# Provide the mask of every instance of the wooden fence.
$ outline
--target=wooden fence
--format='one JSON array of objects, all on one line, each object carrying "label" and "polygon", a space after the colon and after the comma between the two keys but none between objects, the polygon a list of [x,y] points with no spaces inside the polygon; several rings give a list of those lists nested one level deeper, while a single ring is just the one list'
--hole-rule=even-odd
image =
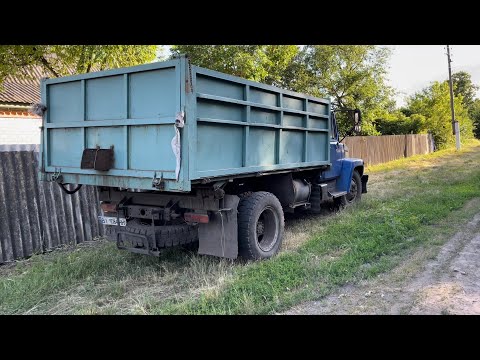
[{"label": "wooden fence", "polygon": [[434,151],[434,144],[431,134],[410,134],[408,135],[395,135],[373,136],[360,136],[348,137],[344,139],[343,143],[347,145],[348,150],[347,156],[351,158],[360,158],[364,160],[366,165],[373,165],[390,161],[405,157],[421,154],[426,154]]},{"label": "wooden fence", "polygon": [[92,186],[84,186],[74,195],[66,195],[56,183],[38,181],[38,145],[0,145],[0,264],[27,257],[35,253],[41,253],[66,244],[75,244],[91,240],[104,234],[104,226],[99,223],[97,217],[100,213],[97,189]]}]

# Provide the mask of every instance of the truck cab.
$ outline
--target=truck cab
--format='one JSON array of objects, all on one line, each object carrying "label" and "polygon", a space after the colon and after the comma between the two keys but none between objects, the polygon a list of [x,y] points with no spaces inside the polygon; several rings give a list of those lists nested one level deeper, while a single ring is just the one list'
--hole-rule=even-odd
[{"label": "truck cab", "polygon": [[[335,189],[330,192],[334,200],[344,205],[348,205],[360,200],[361,194],[367,192],[368,175],[364,174],[364,164],[363,159],[347,158],[348,148],[342,142],[345,137],[359,132],[361,128],[361,112],[357,109],[340,109],[342,110],[332,111],[330,119],[331,123],[330,140],[330,153],[331,165],[329,169],[320,174],[319,181],[335,182]],[[340,139],[336,117],[337,112],[347,113],[351,124],[351,128],[344,137]]]}]

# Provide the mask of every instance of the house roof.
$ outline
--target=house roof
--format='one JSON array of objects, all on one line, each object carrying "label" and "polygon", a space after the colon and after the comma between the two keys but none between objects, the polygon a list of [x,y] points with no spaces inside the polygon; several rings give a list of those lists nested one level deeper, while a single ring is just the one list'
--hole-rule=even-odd
[{"label": "house roof", "polygon": [[20,76],[14,76],[8,75],[0,87],[0,103],[9,103],[31,105],[29,104],[40,102],[40,78],[48,76],[40,66],[34,66],[25,71],[26,77]]}]

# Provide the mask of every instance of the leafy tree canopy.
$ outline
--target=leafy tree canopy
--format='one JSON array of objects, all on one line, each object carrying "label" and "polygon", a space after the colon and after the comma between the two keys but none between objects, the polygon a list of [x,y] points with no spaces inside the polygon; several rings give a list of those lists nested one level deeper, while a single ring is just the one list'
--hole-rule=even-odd
[{"label": "leafy tree canopy", "polygon": [[[189,55],[193,64],[257,81],[320,97],[331,97],[335,108],[360,108],[364,113],[363,133],[368,134],[378,134],[371,121],[388,110],[393,110],[394,106],[392,99],[393,91],[386,83],[385,78],[390,51],[387,47],[368,45],[307,45],[301,48],[295,45],[173,45],[172,56],[185,52]],[[339,113],[340,132],[350,127],[345,116]]]},{"label": "leafy tree canopy", "polygon": [[480,139],[480,99],[475,99],[469,109],[469,114],[473,122],[474,129],[474,133],[475,137]]},{"label": "leafy tree canopy", "polygon": [[464,71],[460,71],[452,75],[452,80],[454,87],[454,96],[462,96],[463,100],[463,104],[469,109],[473,104],[477,90],[480,88],[472,82],[470,74]]},{"label": "leafy tree canopy", "polygon": [[187,54],[193,64],[203,67],[241,77],[251,80],[279,86],[283,84],[283,78],[285,71],[299,51],[298,45],[173,45],[171,48],[172,57],[181,54]]},{"label": "leafy tree canopy", "polygon": [[28,68],[32,66],[41,66],[50,77],[55,77],[88,72],[141,64],[151,62],[156,58],[157,45],[0,45],[0,85],[7,75],[19,76],[24,75],[26,76]]},{"label": "leafy tree canopy", "polygon": [[414,134],[426,133],[426,119],[424,115],[418,114],[411,114],[407,116],[401,111],[396,111],[393,113],[388,114],[380,118],[375,120],[374,123],[376,130],[380,132],[383,135],[391,135]]},{"label": "leafy tree canopy", "polygon": [[[434,137],[435,142],[438,148],[444,148],[454,143],[455,139],[452,131],[451,116],[449,87],[448,82],[434,82],[432,85],[417,93],[411,96],[408,101],[408,107],[412,114],[419,114],[425,117],[425,122],[424,129],[430,131]],[[459,121],[461,140],[470,139],[473,135],[473,123],[468,113],[468,110],[464,104],[462,95],[454,96],[455,118]]]}]

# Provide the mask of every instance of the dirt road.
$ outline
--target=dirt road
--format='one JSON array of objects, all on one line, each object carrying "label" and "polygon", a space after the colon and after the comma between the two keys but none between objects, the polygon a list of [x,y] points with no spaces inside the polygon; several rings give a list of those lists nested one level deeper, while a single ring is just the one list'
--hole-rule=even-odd
[{"label": "dirt road", "polygon": [[[289,310],[284,314],[423,314],[480,314],[480,211],[467,223],[438,250],[422,249],[416,252],[413,256],[389,273],[369,281],[364,281],[357,285],[343,287],[333,294],[321,300],[302,304]],[[480,208],[480,200],[476,199],[466,206]]]}]

